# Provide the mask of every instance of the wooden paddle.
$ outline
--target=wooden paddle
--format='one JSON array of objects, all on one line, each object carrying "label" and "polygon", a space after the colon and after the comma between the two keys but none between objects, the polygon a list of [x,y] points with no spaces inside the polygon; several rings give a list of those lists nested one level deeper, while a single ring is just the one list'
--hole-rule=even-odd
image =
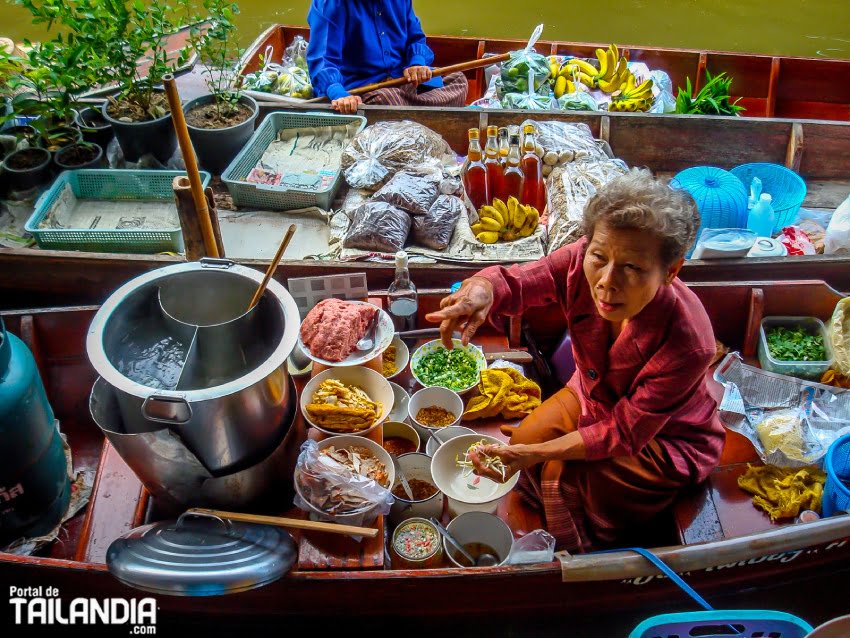
[{"label": "wooden paddle", "polygon": [[261,524],[311,531],[325,532],[335,534],[359,536],[367,538],[374,538],[378,533],[379,529],[338,524],[329,522],[313,521],[280,517],[248,514],[200,508],[191,508],[186,513],[214,515],[228,520]]},{"label": "wooden paddle", "polygon": [[174,126],[190,183],[193,198],[198,217],[206,251],[208,257],[219,258],[220,254],[216,240],[205,194],[197,163],[197,159],[189,135],[175,79],[172,74],[168,74],[163,77],[163,83],[165,87]]},{"label": "wooden paddle", "polygon": [[[432,70],[432,77],[441,77],[458,72],[463,72],[480,68],[503,62],[510,58],[510,53],[497,55],[468,61],[444,67],[436,68]],[[370,84],[348,90],[351,95],[359,95],[380,89],[387,88],[393,88],[406,85],[410,82],[403,77]],[[303,103],[317,103],[327,101],[328,97],[320,97],[307,100]]]}]

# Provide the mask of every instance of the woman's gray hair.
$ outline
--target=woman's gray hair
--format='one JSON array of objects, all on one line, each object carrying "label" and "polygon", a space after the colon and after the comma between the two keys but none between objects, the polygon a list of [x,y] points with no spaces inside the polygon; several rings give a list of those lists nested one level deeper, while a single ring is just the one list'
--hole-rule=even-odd
[{"label": "woman's gray hair", "polygon": [[588,202],[584,211],[583,224],[585,235],[591,239],[597,223],[604,223],[612,228],[643,230],[658,236],[662,240],[661,257],[667,267],[684,257],[694,241],[700,224],[700,215],[694,200],[687,191],[670,188],[668,179],[657,179],[646,169],[633,169],[624,175],[617,177],[601,188]]}]

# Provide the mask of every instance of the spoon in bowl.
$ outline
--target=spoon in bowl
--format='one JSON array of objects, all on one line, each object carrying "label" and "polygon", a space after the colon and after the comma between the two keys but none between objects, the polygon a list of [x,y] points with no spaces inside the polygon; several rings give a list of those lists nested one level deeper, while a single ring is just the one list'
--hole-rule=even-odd
[{"label": "spoon in bowl", "polygon": [[395,472],[399,479],[406,495],[410,501],[415,501],[414,496],[407,479],[399,463],[396,455],[390,454],[395,470]]}]

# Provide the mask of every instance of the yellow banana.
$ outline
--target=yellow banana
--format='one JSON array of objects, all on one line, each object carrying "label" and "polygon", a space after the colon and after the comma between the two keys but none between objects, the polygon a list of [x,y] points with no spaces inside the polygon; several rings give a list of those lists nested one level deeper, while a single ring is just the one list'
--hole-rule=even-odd
[{"label": "yellow banana", "polygon": [[496,232],[483,232],[476,235],[476,239],[481,242],[485,244],[495,244],[499,239],[499,234]]},{"label": "yellow banana", "polygon": [[616,45],[612,43],[613,44],[609,45],[609,50],[612,54],[615,60],[619,59],[620,57],[619,51]]},{"label": "yellow banana", "polygon": [[610,82],[600,79],[598,83],[599,88],[605,92],[611,94],[621,89],[623,83],[619,76],[615,76]]},{"label": "yellow banana", "polygon": [[568,82],[567,78],[563,76],[558,76],[555,82],[554,89],[554,94],[555,98],[560,98],[566,91],[567,86]]},{"label": "yellow banana", "polygon": [[495,198],[492,203],[493,208],[499,213],[503,222],[508,216],[508,210],[506,205],[504,201],[500,199]]},{"label": "yellow banana", "polygon": [[536,229],[539,222],[539,213],[536,208],[530,207],[530,209],[527,217],[518,234],[522,237],[527,237],[533,234]]},{"label": "yellow banana", "polygon": [[618,53],[616,52],[616,48],[611,45],[606,53],[606,58],[607,62],[606,66],[608,73],[606,79],[610,81],[616,71],[618,59]]},{"label": "yellow banana", "polygon": [[594,78],[581,71],[578,76],[578,80],[583,84],[584,84],[590,88],[596,88],[596,82]]},{"label": "yellow banana", "polygon": [[487,230],[497,230],[505,225],[505,219],[494,206],[483,206],[479,212],[479,216],[482,223],[485,220],[491,220],[498,224],[498,228]]},{"label": "yellow banana", "polygon": [[504,226],[497,221],[488,217],[482,217],[479,223],[482,228],[486,231],[490,231],[497,232]]},{"label": "yellow banana", "polygon": [[606,77],[608,70],[608,56],[606,51],[598,47],[595,52],[597,58],[600,64],[598,73],[600,77]]},{"label": "yellow banana", "polygon": [[476,236],[482,232],[485,232],[485,229],[481,223],[477,223],[472,225],[471,224],[470,228],[472,232]]},{"label": "yellow banana", "polygon": [[504,227],[509,227],[513,225],[513,220],[516,218],[518,209],[520,204],[516,197],[511,196],[508,200],[507,205],[509,215],[505,220]]},{"label": "yellow banana", "polygon": [[566,93],[574,93],[576,90],[575,84],[570,80],[567,80],[566,87]]},{"label": "yellow banana", "polygon": [[512,220],[512,224],[513,230],[517,232],[521,230],[528,216],[530,209],[530,207],[526,205],[518,205],[516,214]]},{"label": "yellow banana", "polygon": [[570,65],[578,67],[581,72],[586,73],[590,77],[594,77],[598,75],[599,71],[592,65],[585,61],[580,59],[574,58],[569,61]]}]

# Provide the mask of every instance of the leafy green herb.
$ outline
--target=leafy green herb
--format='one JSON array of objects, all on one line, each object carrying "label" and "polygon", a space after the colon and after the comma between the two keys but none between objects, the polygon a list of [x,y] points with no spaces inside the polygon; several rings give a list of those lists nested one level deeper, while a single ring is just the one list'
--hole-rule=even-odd
[{"label": "leafy green herb", "polygon": [[478,382],[479,376],[479,369],[477,360],[466,349],[456,348],[452,350],[441,348],[433,352],[426,354],[414,367],[414,373],[425,386],[440,386],[456,391],[465,390]]},{"label": "leafy green herb", "polygon": [[781,361],[826,361],[828,358],[822,335],[811,335],[802,328],[791,329],[783,327],[776,327],[769,330],[767,334],[767,339],[770,355],[775,359]]},{"label": "leafy green herb", "polygon": [[676,113],[685,114],[724,115],[735,115],[746,109],[738,104],[740,98],[731,103],[730,98],[732,78],[728,77],[725,72],[714,77],[706,70],[706,85],[694,96],[690,78],[686,78],[686,89],[679,88],[676,104]]}]

